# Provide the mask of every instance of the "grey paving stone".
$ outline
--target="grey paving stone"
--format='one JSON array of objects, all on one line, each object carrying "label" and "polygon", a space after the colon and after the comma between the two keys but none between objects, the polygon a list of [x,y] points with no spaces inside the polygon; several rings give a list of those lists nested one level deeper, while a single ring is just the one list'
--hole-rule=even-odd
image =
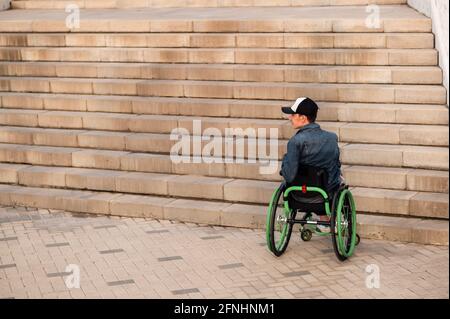
[{"label": "grey paving stone", "polygon": [[110,282],[107,283],[109,287],[110,286],[118,286],[130,284],[134,284],[135,282],[134,280],[130,279],[129,280],[125,280]]},{"label": "grey paving stone", "polygon": [[49,273],[48,272],[47,277],[51,278],[58,277],[63,277],[67,276],[72,275],[72,272],[60,272],[56,273]]},{"label": "grey paving stone", "polygon": [[59,247],[70,246],[70,243],[66,242],[64,243],[59,243],[47,244],[46,247],[51,248],[55,247]]},{"label": "grey paving stone", "polygon": [[311,273],[308,271],[295,271],[293,272],[284,273],[282,274],[286,277],[292,277],[308,275]]},{"label": "grey paving stone", "polygon": [[192,293],[196,293],[200,292],[199,289],[195,288],[189,288],[191,289],[187,289],[175,290],[171,292],[175,295],[180,295]]},{"label": "grey paving stone", "polygon": [[206,240],[210,240],[224,238],[224,236],[218,235],[216,236],[209,236],[201,237],[201,239]]},{"label": "grey paving stone", "polygon": [[11,237],[6,237],[0,238],[0,242],[3,241],[9,241],[16,240],[19,238],[15,236]]},{"label": "grey paving stone", "polygon": [[115,253],[124,252],[124,250],[122,249],[111,249],[113,250],[109,250],[99,251],[100,254],[111,254]]},{"label": "grey paving stone", "polygon": [[180,256],[172,256],[168,257],[164,257],[158,258],[158,261],[160,262],[171,261],[176,260],[180,260],[184,259]]},{"label": "grey paving stone", "polygon": [[221,269],[231,269],[235,268],[244,267],[244,264],[242,263],[234,263],[232,264],[219,265],[218,267]]},{"label": "grey paving stone", "polygon": [[5,265],[0,265],[0,269],[15,268],[16,266],[16,264],[3,264]]}]

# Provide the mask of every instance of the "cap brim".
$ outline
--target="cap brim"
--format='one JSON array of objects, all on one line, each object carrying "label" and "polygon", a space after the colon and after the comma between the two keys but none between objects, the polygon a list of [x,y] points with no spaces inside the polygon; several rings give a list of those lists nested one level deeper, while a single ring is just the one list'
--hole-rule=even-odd
[{"label": "cap brim", "polygon": [[282,107],[281,109],[283,113],[288,114],[295,114],[295,112],[290,108],[292,107],[287,106],[289,107]]}]

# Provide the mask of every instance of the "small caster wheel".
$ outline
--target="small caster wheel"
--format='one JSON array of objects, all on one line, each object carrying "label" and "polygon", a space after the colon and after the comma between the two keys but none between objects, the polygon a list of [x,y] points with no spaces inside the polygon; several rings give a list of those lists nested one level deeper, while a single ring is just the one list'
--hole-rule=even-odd
[{"label": "small caster wheel", "polygon": [[356,240],[355,245],[358,246],[359,245],[361,240],[359,235],[357,233],[356,235]]},{"label": "small caster wheel", "polygon": [[306,241],[310,241],[312,237],[312,231],[308,229],[306,229],[301,231],[301,239],[306,242]]}]

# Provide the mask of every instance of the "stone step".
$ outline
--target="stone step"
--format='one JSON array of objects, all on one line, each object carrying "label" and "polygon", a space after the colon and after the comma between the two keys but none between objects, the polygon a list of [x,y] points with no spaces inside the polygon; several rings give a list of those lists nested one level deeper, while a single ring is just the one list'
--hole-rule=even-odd
[{"label": "stone step", "polygon": [[[127,134],[131,132],[140,133],[162,133],[161,139],[170,143],[169,134],[176,133],[176,128],[181,131],[188,130],[186,134],[201,135],[206,129],[213,128],[223,136],[229,135],[226,130],[231,130],[230,134],[243,136],[252,134],[257,137],[259,128],[263,130],[262,134],[269,134],[270,129],[276,129],[274,138],[288,140],[298,131],[293,129],[289,121],[246,118],[219,118],[161,115],[140,115],[91,112],[38,111],[34,110],[0,109],[0,125],[7,125],[0,128],[4,138],[14,138],[32,140],[33,133],[41,135],[46,132],[46,128],[62,128],[61,133],[71,136],[76,140],[78,135],[84,135],[85,131],[72,131],[67,129],[112,131],[117,134],[110,133],[111,138],[120,140],[119,145],[110,145],[110,147],[124,147]],[[360,123],[334,122],[319,122],[323,129],[336,133],[340,142],[355,143],[416,145],[431,146],[449,146],[449,131],[448,126]],[[108,139],[108,132],[96,132],[95,134],[103,136],[104,139]],[[59,134],[54,129],[52,135]],[[43,129],[29,129],[38,127]],[[3,142],[16,143],[4,140]],[[192,127],[198,127],[197,131]],[[169,144],[165,145],[170,148]]]},{"label": "stone step", "polygon": [[13,10],[3,12],[0,22],[0,33],[7,32],[66,32],[83,33],[106,32],[110,33],[151,32],[208,32],[246,32],[250,33],[259,32],[269,33],[284,32],[303,32],[307,33],[322,32],[376,33],[380,32],[391,33],[399,32],[412,33],[432,31],[432,24],[430,19],[405,5],[397,6],[388,6],[380,5],[379,10],[379,23],[367,23],[368,13],[365,6],[348,6],[338,7],[334,6],[316,7],[272,7],[269,11],[267,7],[215,8],[150,8],[121,10],[93,9],[80,10],[82,18],[79,26],[66,23],[67,13],[63,10]]},{"label": "stone step", "polygon": [[[22,164],[10,164],[0,163],[0,183],[18,184],[26,186],[52,187],[142,194],[230,201],[235,202],[264,204],[269,200],[273,191],[279,184],[281,178],[275,181],[248,180],[244,179],[187,175],[133,172],[65,167],[34,166]],[[448,218],[448,172],[417,170],[389,170],[385,168],[373,168],[373,177],[369,175],[370,167],[353,166],[344,168],[343,172],[347,183],[353,187],[360,211],[393,214],[399,214],[438,218]],[[416,189],[381,189],[375,185],[383,178],[394,178],[398,188],[402,182],[404,187],[416,188],[422,184],[432,185],[436,188],[443,186],[438,192],[426,192]],[[357,182],[364,179],[367,186],[362,186]],[[374,185],[368,186],[372,180]],[[356,171],[362,175],[356,176]],[[382,185],[386,187],[391,185]]]},{"label": "stone step", "polygon": [[438,67],[397,67],[375,66],[291,66],[269,65],[223,64],[159,64],[137,63],[92,63],[66,62],[62,63],[48,62],[0,62],[0,76],[50,77],[127,79],[184,80],[233,81],[256,82],[280,82],[323,83],[372,84],[442,84],[443,78],[442,70]]},{"label": "stone step", "polygon": [[448,176],[448,171],[429,170],[417,169],[408,169],[384,167],[349,165],[342,166],[342,172],[348,184],[356,187],[367,188],[374,188],[411,191],[438,193],[448,194],[449,185]]},{"label": "stone step", "polygon": [[80,48],[28,47],[0,47],[0,61],[26,61],[31,62],[35,61],[60,62],[123,62],[154,63],[182,63],[203,64],[207,63],[248,64],[266,64],[271,65],[275,64],[288,65],[328,65],[383,66],[438,66],[438,52],[434,49],[295,49],[219,48],[210,49],[196,48],[112,48],[108,47],[94,48]]},{"label": "stone step", "polygon": [[[173,141],[171,135],[167,134],[143,133],[117,132],[82,130],[71,130],[30,128],[4,126],[0,128],[0,143],[65,147],[75,147],[108,150],[141,152],[145,153],[178,154],[188,155],[199,156],[203,154],[210,156],[216,156],[226,154],[226,146],[220,140],[220,146],[216,146],[209,152],[205,153],[205,149],[212,147],[212,138],[206,137],[185,135],[189,149],[185,151],[178,147],[182,138],[175,135]],[[276,136],[270,139],[245,138],[237,139],[235,135],[244,137],[245,131],[242,131],[232,135],[228,141],[233,143],[234,157],[248,159],[264,159],[265,157],[276,160],[281,160],[286,151],[287,140],[277,140]],[[198,150],[193,144],[195,140],[199,141]],[[344,148],[347,144],[342,141],[339,147]],[[270,135],[264,127],[265,134]],[[264,156],[259,156],[261,151]],[[322,128],[327,128],[324,124]]]},{"label": "stone step", "polygon": [[13,9],[63,9],[70,4],[75,4],[80,8],[86,9],[95,8],[105,8],[109,9],[122,8],[137,8],[160,7],[182,7],[186,8],[193,7],[244,7],[265,6],[269,7],[290,6],[294,7],[313,6],[338,6],[361,5],[377,4],[382,5],[394,5],[405,4],[407,0],[314,0],[305,1],[303,0],[213,0],[197,0],[193,1],[185,0],[93,0],[39,0],[13,0],[11,4]]},{"label": "stone step", "polygon": [[[30,93],[1,92],[0,97],[0,108],[13,109],[76,111],[161,115],[196,116],[242,118],[271,119],[282,119],[283,115],[280,111],[280,106],[289,104],[291,101],[238,100],[228,99],[203,99],[189,98],[110,96]],[[318,101],[320,109],[318,116],[318,121],[327,121],[376,123],[448,125],[448,108],[444,105],[385,104],[338,103]]]},{"label": "stone step", "polygon": [[[18,144],[0,143],[0,162],[53,166],[69,166],[85,168],[110,169],[146,172],[153,172],[204,175],[209,176],[270,180],[278,179],[278,174],[281,163],[269,156],[246,160],[241,158],[234,158],[239,149],[232,153],[229,151],[212,157],[205,149],[205,155],[199,156],[180,156],[173,154],[148,153],[125,151],[91,149],[72,147],[62,147]],[[355,144],[342,144],[341,149],[341,163],[347,165],[410,168],[433,170],[448,170],[449,155],[448,148],[416,146]],[[280,154],[275,149],[271,154]]]},{"label": "stone step", "polygon": [[[417,169],[394,168],[384,167],[350,165],[342,165],[342,172],[347,183],[355,187],[389,189],[433,193],[441,193],[448,194],[449,187],[448,176],[448,171],[441,171]],[[195,164],[195,167],[200,167],[196,172],[213,175],[209,177],[241,179],[249,179],[273,182],[279,182],[283,179],[278,173],[278,169],[273,174],[261,174],[259,169],[261,165],[257,164],[245,163],[238,165],[231,163],[225,163],[221,170],[217,169],[209,173],[205,163]],[[1,182],[6,183],[17,183],[16,173],[16,168],[29,167],[24,164],[3,164],[0,164],[0,170],[2,174]],[[179,174],[189,174],[189,171],[178,170],[176,164],[171,171],[175,171]],[[136,174],[142,174],[141,172]]]},{"label": "stone step", "polygon": [[[378,167],[358,166],[343,166],[342,172],[348,184],[359,189],[373,189],[391,191],[408,191],[404,194],[409,194],[419,192],[424,199],[428,193],[429,198],[435,198],[443,201],[448,195],[448,172],[440,171]],[[85,175],[84,185],[100,185],[107,188],[91,188],[99,190],[144,193],[146,191],[129,191],[124,188],[139,189],[143,187],[136,185],[130,187],[127,183],[120,190],[114,180],[115,176],[124,175],[138,177],[142,180],[147,177],[151,179],[152,183],[165,183],[166,178],[158,178],[164,175],[173,176],[189,176],[189,174],[164,174],[157,172],[130,172],[118,170],[105,170],[81,168],[46,166],[34,166],[22,164],[12,164],[0,163],[0,183],[20,183],[19,170],[23,168],[30,168],[35,176],[31,185],[33,186],[71,187],[80,188],[68,183],[64,176],[68,172]],[[258,172],[257,164],[252,165],[248,164],[239,169],[232,169],[233,165],[228,165],[221,176],[199,176],[207,182],[234,180],[248,180],[264,182],[278,183],[283,179],[277,174],[273,174],[264,176]],[[204,196],[224,196],[215,191],[216,195],[208,194]],[[171,195],[164,191],[163,195]],[[161,184],[162,189],[168,188]],[[153,191],[159,194],[158,189]],[[188,177],[182,177],[181,180],[186,179]],[[250,168],[250,173],[245,171]]]},{"label": "stone step", "polygon": [[[252,228],[264,228],[267,211],[267,205],[252,205],[212,201],[183,199],[104,192],[27,187],[12,185],[0,185],[0,204],[12,206],[12,205],[65,210],[73,212],[93,213],[98,214],[166,219],[215,225]],[[381,216],[362,214],[358,214],[358,232],[362,238],[371,238],[412,242],[424,244],[431,244],[448,245],[448,229],[449,225],[447,220],[435,220],[407,217]]]},{"label": "stone step", "polygon": [[371,144],[348,144],[343,147],[341,158],[343,163],[351,165],[364,165],[375,166],[398,167],[404,167],[430,169],[441,170],[448,170],[449,153],[447,148],[416,146],[411,146]]},{"label": "stone step", "polygon": [[131,48],[135,47],[146,48],[270,48],[287,48],[304,49],[309,48],[334,49],[356,48],[377,49],[434,49],[434,35],[430,33],[290,33],[213,33],[195,33],[92,33],[88,34],[66,33],[0,33],[0,46],[25,47],[120,47]]},{"label": "stone step", "polygon": [[107,95],[149,96],[207,98],[252,99],[277,99],[294,100],[300,96],[307,96],[317,101],[338,102],[387,103],[446,104],[447,100],[446,90],[443,86],[431,85],[387,85],[365,84],[332,84],[298,83],[260,82],[215,81],[169,80],[93,79],[34,77],[0,77],[0,92],[66,93],[73,94],[84,94]]}]

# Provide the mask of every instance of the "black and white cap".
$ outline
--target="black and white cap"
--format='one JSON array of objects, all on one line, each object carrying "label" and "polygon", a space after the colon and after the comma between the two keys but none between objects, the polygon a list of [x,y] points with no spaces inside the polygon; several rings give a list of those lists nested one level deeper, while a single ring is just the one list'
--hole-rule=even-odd
[{"label": "black and white cap", "polygon": [[302,97],[297,99],[293,105],[284,107],[281,108],[283,113],[288,114],[297,114],[309,116],[317,116],[318,109],[319,109],[316,103],[311,99],[307,97]]}]

